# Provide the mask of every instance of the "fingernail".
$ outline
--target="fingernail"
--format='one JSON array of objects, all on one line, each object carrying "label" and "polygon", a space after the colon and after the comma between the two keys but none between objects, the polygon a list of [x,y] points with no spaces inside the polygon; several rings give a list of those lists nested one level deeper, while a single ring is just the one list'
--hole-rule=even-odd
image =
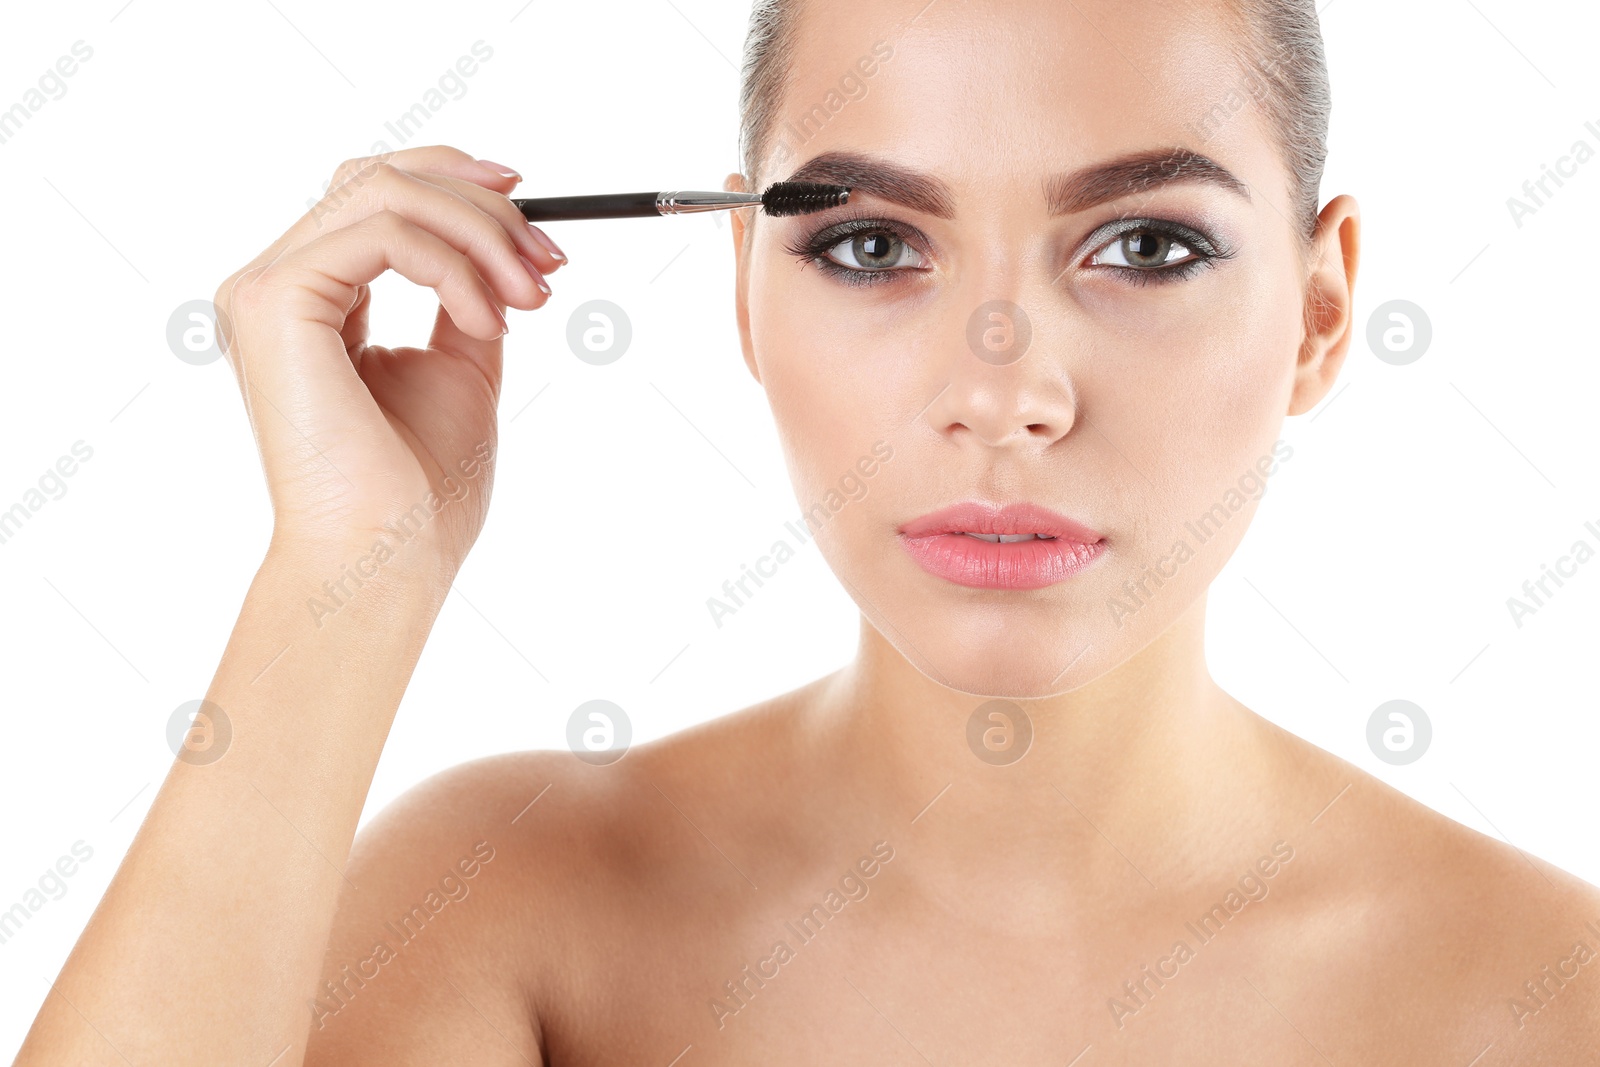
[{"label": "fingernail", "polygon": [[481,166],[488,168],[504,178],[514,178],[520,180],[522,176],[515,170],[502,164],[483,159],[479,159],[475,161]]},{"label": "fingernail", "polygon": [[538,227],[529,222],[529,230],[536,240],[560,263],[567,263],[567,256],[552,239]]},{"label": "fingernail", "polygon": [[534,264],[524,256],[519,253],[519,256],[531,278],[535,281],[537,285],[547,296],[551,294],[551,290]]},{"label": "fingernail", "polygon": [[509,333],[509,324],[504,313],[497,304],[492,304],[496,313],[502,322],[503,328],[502,337]]}]

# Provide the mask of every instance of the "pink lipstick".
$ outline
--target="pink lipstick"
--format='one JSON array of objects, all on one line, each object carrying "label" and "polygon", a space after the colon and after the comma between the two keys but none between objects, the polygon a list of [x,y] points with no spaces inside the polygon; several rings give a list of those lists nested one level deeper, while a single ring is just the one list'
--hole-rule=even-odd
[{"label": "pink lipstick", "polygon": [[968,587],[1017,590],[1045,588],[1072,577],[1104,552],[1104,536],[1043,506],[1024,502],[1000,507],[969,500],[925,515],[899,528],[900,541],[918,565],[931,574]]}]

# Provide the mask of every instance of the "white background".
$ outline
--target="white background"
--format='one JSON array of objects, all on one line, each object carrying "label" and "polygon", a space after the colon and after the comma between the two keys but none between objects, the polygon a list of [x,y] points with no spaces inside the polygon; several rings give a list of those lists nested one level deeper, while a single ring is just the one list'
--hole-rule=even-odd
[{"label": "white background", "polygon": [[[94,855],[0,952],[0,1050],[14,1049],[116,867],[172,758],[163,733],[173,709],[204,694],[270,532],[268,500],[238,391],[225,361],[192,367],[167,348],[166,321],[178,304],[204,297],[304,211],[340,160],[397,140],[385,130],[482,38],[494,53],[410,143],[449,143],[523,171],[522,195],[717,186],[735,168],[737,71],[747,0],[635,0],[382,6],[253,0],[231,5],[103,0],[11,9],[0,42],[0,109],[11,106],[80,38],[94,55],[0,152],[7,346],[0,402],[0,511],[11,506],[80,438],[94,455],[0,552],[5,746],[0,771],[0,911],[10,907],[80,838]],[[1592,321],[1600,269],[1589,228],[1600,215],[1600,159],[1589,164],[1519,229],[1505,201],[1582,138],[1600,149],[1595,6],[1502,0],[1333,0],[1323,15],[1336,102],[1325,195],[1356,194],[1365,218],[1358,320],[1391,298],[1417,302],[1433,320],[1432,349],[1410,366],[1386,365],[1359,339],[1334,397],[1285,429],[1295,454],[1274,478],[1251,534],[1212,588],[1209,647],[1214,676],[1250,707],[1456,819],[1600,884],[1594,781],[1597,560],[1518,630],[1505,602],[1600,520],[1593,410],[1600,383]],[[723,218],[550,224],[570,257],[544,310],[510,313],[499,474],[490,521],[436,625],[385,749],[364,817],[431,772],[486,753],[562,746],[569,711],[596,696],[620,703],[643,741],[737,709],[833,670],[853,652],[857,612],[811,545],[719,630],[704,604],[798,514],[763,395],[741,363],[732,313],[732,255]],[[1368,751],[1364,728],[1375,706],[1396,697],[1421,704],[1435,727],[1432,748],[1415,764],[1392,768]],[[618,303],[633,320],[633,348],[609,367],[580,363],[564,343],[571,310],[596,297]],[[378,283],[377,342],[421,343],[432,319],[432,294],[388,278]]]}]

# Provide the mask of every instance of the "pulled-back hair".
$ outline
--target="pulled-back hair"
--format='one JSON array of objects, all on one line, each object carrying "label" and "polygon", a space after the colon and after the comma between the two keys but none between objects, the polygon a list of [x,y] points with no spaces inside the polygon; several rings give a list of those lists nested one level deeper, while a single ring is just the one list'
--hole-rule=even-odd
[{"label": "pulled-back hair", "polygon": [[[1254,99],[1277,134],[1290,182],[1289,214],[1305,242],[1314,234],[1325,159],[1331,100],[1324,47],[1314,0],[1222,0],[1224,16],[1237,27],[1235,55],[1243,75],[1237,84],[1223,86],[1210,111],[1189,128],[1204,141],[1248,99]],[[756,192],[768,183],[758,171],[772,143],[791,72],[802,0],[754,0],[745,47],[741,82],[739,151],[741,171]]]}]

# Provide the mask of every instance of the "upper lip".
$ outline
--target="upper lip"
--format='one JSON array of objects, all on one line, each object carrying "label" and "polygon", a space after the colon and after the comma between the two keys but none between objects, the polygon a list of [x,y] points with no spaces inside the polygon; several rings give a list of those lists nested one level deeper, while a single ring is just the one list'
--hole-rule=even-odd
[{"label": "upper lip", "polygon": [[1042,505],[1030,502],[1018,502],[1001,506],[978,501],[965,501],[927,514],[903,525],[898,532],[905,536],[915,538],[950,533],[974,533],[1015,535],[1032,533],[1090,544],[1103,540],[1101,534]]}]

